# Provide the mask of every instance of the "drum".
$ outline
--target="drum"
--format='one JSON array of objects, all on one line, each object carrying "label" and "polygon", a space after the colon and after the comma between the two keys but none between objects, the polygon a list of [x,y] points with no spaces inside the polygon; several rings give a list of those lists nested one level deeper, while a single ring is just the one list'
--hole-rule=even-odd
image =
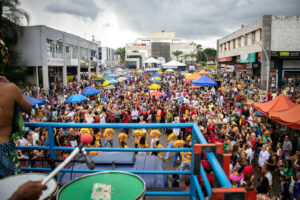
[{"label": "drum", "polygon": [[74,180],[61,188],[57,194],[57,200],[81,200],[85,199],[98,200],[141,200],[145,194],[145,182],[138,176],[130,173],[115,171],[110,171],[108,172],[104,172],[96,173],[84,176]]},{"label": "drum", "polygon": [[[34,181],[44,179],[47,177],[47,174],[35,173],[25,173],[27,174],[23,174],[11,176],[0,180],[0,199],[7,199],[16,191],[19,186],[28,181]],[[40,196],[40,200],[49,199],[56,196],[55,195],[58,190],[58,187],[57,182],[53,179],[51,179],[47,184],[47,189],[43,191],[42,195]]]}]

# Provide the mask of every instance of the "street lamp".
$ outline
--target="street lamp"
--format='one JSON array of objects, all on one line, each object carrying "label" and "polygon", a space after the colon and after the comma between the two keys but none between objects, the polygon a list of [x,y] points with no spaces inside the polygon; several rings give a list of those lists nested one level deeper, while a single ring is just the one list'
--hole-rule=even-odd
[{"label": "street lamp", "polygon": [[[263,48],[262,44],[254,39],[254,42],[259,45],[262,49],[264,53],[267,60],[267,78],[266,89],[268,92],[269,88],[269,83],[270,69],[270,65],[269,58],[264,47]],[[241,36],[245,38],[246,38],[248,37],[244,34],[244,35]]]}]

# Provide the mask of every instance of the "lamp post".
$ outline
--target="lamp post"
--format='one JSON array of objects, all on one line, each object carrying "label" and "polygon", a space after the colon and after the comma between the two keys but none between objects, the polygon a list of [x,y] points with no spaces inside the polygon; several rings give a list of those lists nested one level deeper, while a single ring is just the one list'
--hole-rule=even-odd
[{"label": "lamp post", "polygon": [[[265,49],[260,42],[259,42],[255,40],[254,41],[255,43],[259,45],[262,49],[264,53],[267,60],[267,78],[266,89],[268,92],[269,88],[269,84],[270,68],[270,63],[268,55]],[[247,36],[245,35],[241,35],[245,38],[247,38]]]}]

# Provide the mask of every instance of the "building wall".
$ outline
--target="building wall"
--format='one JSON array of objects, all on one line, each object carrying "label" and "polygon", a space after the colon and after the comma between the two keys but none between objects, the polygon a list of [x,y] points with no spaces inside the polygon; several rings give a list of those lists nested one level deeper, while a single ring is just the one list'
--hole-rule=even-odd
[{"label": "building wall", "polygon": [[271,51],[300,51],[300,16],[272,16],[272,28],[271,47]]}]

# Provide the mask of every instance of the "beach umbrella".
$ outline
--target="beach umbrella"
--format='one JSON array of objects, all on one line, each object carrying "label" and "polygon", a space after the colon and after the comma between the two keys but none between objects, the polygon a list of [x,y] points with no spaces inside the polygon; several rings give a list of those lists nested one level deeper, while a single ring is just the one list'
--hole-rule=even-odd
[{"label": "beach umbrella", "polygon": [[109,85],[111,83],[108,81],[104,81],[102,85],[103,87],[104,85],[104,87]]},{"label": "beach umbrella", "polygon": [[162,79],[161,77],[155,77],[153,78],[159,81],[163,80]]},{"label": "beach umbrella", "polygon": [[90,96],[95,95],[100,93],[100,91],[93,87],[88,87],[84,88],[84,89],[82,94],[86,96]]},{"label": "beach umbrella", "polygon": [[105,86],[104,89],[115,89],[116,87],[112,85],[107,85],[109,86]]},{"label": "beach umbrella", "polygon": [[164,73],[162,71],[158,71],[156,72],[162,75]]},{"label": "beach umbrella", "polygon": [[32,104],[32,108],[38,108],[38,107],[46,104],[46,100],[42,99],[38,99],[38,98],[31,97],[24,95],[23,96]]},{"label": "beach umbrella", "polygon": [[92,74],[91,77],[96,78],[97,78],[97,75],[96,74]]},{"label": "beach umbrella", "polygon": [[87,98],[85,96],[78,94],[74,95],[71,95],[66,101],[66,103],[79,103],[83,101],[87,101]]},{"label": "beach umbrella", "polygon": [[153,84],[151,85],[150,85],[149,89],[160,89],[161,87],[161,86],[157,84]]},{"label": "beach umbrella", "polygon": [[153,83],[160,83],[163,82],[156,79],[155,78],[155,77],[151,78],[148,80]]},{"label": "beach umbrella", "polygon": [[115,80],[109,80],[109,84],[111,85],[119,83]]},{"label": "beach umbrella", "polygon": [[104,77],[102,75],[98,75],[97,78],[100,79]]},{"label": "beach umbrella", "polygon": [[183,76],[186,78],[190,76],[192,74],[188,73]]},{"label": "beach umbrella", "polygon": [[162,96],[164,94],[160,92],[153,92],[149,95],[154,96]]},{"label": "beach umbrella", "polygon": [[139,73],[143,73],[143,71],[139,69],[139,70],[136,71]]},{"label": "beach umbrella", "polygon": [[166,72],[175,72],[175,70],[171,69],[167,69]]}]

